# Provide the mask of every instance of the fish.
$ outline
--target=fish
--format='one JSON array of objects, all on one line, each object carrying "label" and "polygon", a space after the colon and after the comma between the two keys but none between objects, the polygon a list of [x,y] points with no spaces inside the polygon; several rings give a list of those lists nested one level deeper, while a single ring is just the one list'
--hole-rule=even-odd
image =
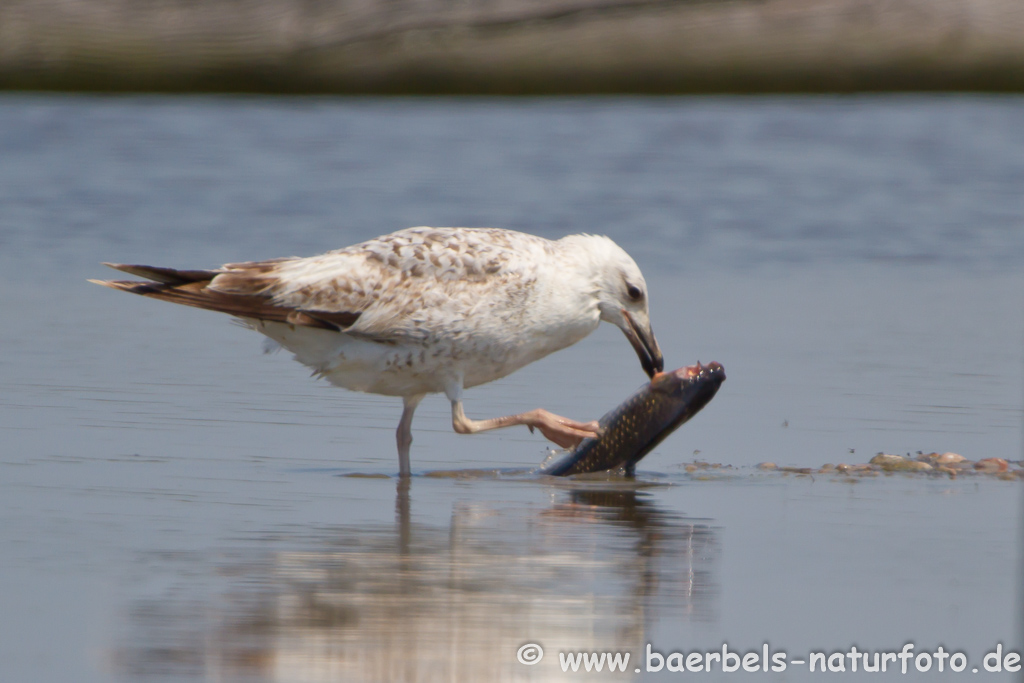
[{"label": "fish", "polygon": [[691,418],[713,399],[726,376],[723,365],[714,361],[704,366],[699,363],[668,372],[660,372],[622,403],[601,417],[597,436],[584,439],[574,448],[551,464],[541,467],[539,473],[547,475],[562,476],[622,469],[627,476],[634,476],[636,464],[671,433]]}]

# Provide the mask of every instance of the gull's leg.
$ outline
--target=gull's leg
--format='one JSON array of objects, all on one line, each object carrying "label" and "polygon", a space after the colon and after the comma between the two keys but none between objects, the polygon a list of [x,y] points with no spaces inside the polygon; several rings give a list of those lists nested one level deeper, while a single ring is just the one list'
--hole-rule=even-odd
[{"label": "gull's leg", "polygon": [[412,441],[411,428],[412,419],[416,408],[425,395],[416,395],[403,397],[404,409],[396,433],[399,461],[399,477],[409,477],[411,472],[409,454]]},{"label": "gull's leg", "polygon": [[561,417],[543,409],[537,409],[520,414],[481,420],[471,420],[465,416],[461,400],[452,400],[452,418],[455,431],[464,434],[475,433],[515,425],[527,425],[531,431],[536,427],[549,440],[564,448],[577,446],[584,438],[595,436],[599,431],[598,421],[583,423]]}]

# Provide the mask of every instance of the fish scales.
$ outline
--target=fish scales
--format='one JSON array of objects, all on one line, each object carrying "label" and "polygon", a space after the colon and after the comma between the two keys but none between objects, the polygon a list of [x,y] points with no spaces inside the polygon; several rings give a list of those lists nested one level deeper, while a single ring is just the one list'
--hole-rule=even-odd
[{"label": "fish scales", "polygon": [[670,434],[704,407],[714,396],[725,377],[724,367],[714,362],[705,366],[700,364],[681,368],[672,372],[660,373],[621,404],[599,419],[600,431],[598,436],[585,439],[575,448],[552,464],[541,469],[541,473],[557,476],[597,472],[622,468],[628,476],[633,473],[636,463]]}]

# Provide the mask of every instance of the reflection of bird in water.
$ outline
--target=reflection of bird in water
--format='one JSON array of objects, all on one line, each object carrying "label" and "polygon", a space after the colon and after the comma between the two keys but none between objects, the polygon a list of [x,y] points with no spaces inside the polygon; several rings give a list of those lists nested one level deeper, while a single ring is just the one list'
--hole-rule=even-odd
[{"label": "reflection of bird in water", "polygon": [[[229,582],[222,596],[192,596],[178,586],[170,600],[152,600],[147,610],[134,610],[128,636],[118,651],[122,672],[137,678],[156,673],[174,675],[187,666],[247,680],[362,681],[431,681],[560,680],[557,651],[643,651],[652,621],[666,617],[702,621],[708,619],[713,602],[714,528],[664,511],[636,490],[572,490],[552,507],[539,510],[527,503],[456,502],[449,524],[432,525],[413,522],[407,480],[397,482],[396,524],[350,525],[321,529],[311,537],[281,538],[281,547],[261,545],[259,552],[211,562],[210,572]],[[537,667],[517,665],[516,650],[526,642],[542,643],[547,655]],[[188,581],[203,564],[182,557],[181,581]],[[605,673],[603,680],[633,680],[632,665],[627,672]],[[174,621],[186,647],[172,649]],[[688,575],[698,577],[688,590],[678,585]],[[172,611],[182,604],[191,605],[194,613]],[[210,579],[199,577],[200,592]]]},{"label": "reflection of bird in water", "polygon": [[[556,506],[546,513],[572,518],[599,521],[624,530],[618,536],[632,543],[637,560],[635,567],[637,578],[635,593],[637,597],[652,598],[660,593],[678,593],[678,602],[685,611],[697,614],[704,610],[713,584],[704,566],[711,562],[714,545],[714,532],[707,520],[698,520],[667,513],[655,505],[641,492],[631,488],[591,488],[570,490],[570,501]],[[665,563],[675,565],[667,569]]]},{"label": "reflection of bird in water", "polygon": [[444,393],[451,402],[453,428],[460,433],[472,433],[519,424],[539,429],[545,437],[563,447],[570,447],[597,430],[596,422],[580,423],[538,409],[521,414],[471,421],[463,412],[462,390],[499,378],[589,335],[603,319],[623,329],[649,376],[663,369],[662,355],[651,329],[645,280],[631,257],[606,236],[574,235],[555,241],[503,229],[411,228],[319,256],[230,264],[214,270],[184,270],[136,265],[106,264],[150,281],[93,281],[111,287],[167,301],[229,313],[294,353],[296,358],[333,384],[352,390],[403,397],[404,409],[396,434],[401,475],[408,475],[412,414],[427,393]]}]

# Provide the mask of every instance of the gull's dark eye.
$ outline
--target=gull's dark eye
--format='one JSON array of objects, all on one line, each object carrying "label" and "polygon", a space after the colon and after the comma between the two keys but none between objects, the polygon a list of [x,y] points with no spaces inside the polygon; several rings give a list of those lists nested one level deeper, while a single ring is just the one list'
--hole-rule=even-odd
[{"label": "gull's dark eye", "polygon": [[643,295],[642,291],[634,285],[629,284],[627,287],[627,294],[631,300],[635,301],[639,301],[642,299]]}]

